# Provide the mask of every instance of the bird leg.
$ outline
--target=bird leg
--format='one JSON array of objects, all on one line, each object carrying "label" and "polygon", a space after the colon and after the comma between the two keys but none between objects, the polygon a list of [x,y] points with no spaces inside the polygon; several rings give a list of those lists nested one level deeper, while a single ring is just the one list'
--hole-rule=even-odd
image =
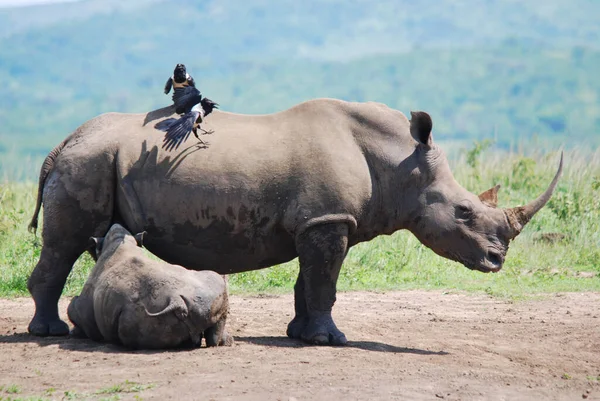
[{"label": "bird leg", "polygon": [[202,140],[199,138],[199,136],[197,132],[197,128],[199,127],[194,127],[192,130],[193,133],[198,140],[202,145],[206,145],[206,143]]}]

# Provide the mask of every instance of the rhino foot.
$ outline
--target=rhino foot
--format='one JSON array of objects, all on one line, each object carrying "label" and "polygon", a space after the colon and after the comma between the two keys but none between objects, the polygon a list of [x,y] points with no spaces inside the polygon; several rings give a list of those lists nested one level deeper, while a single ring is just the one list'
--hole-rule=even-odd
[{"label": "rhino foot", "polygon": [[307,316],[295,316],[293,320],[288,324],[287,331],[287,336],[294,339],[300,339],[303,332],[308,325],[309,320]]},{"label": "rhino foot", "polygon": [[226,319],[221,319],[223,320],[218,321],[216,325],[205,330],[204,335],[207,347],[222,346],[229,346],[233,345],[233,337],[230,336],[225,329]]},{"label": "rhino foot", "polygon": [[222,335],[222,337],[218,344],[220,346],[232,346],[234,343],[234,338],[229,333],[225,332]]},{"label": "rhino foot", "polygon": [[30,323],[28,327],[28,332],[33,335],[42,337],[51,336],[65,336],[69,334],[69,328],[67,324],[60,319],[46,320],[39,318],[34,317]]},{"label": "rhino foot", "polygon": [[87,336],[83,330],[78,326],[76,326],[70,331],[70,335],[71,337],[80,338],[87,338]]},{"label": "rhino foot", "polygon": [[[311,344],[322,345],[331,345],[338,346],[347,344],[346,336],[337,328],[331,316],[330,312],[325,312],[309,317],[306,324],[299,337],[303,341]],[[296,331],[296,326],[292,328]],[[299,338],[297,337],[289,336],[293,338]],[[294,321],[289,324],[291,326]],[[297,326],[301,325],[299,322]]]}]

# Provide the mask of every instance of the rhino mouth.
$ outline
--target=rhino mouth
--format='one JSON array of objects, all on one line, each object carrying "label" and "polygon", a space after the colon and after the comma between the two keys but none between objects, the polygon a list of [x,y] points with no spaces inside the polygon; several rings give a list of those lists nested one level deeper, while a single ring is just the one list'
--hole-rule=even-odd
[{"label": "rhino mouth", "polygon": [[465,266],[471,270],[474,270],[485,273],[496,273],[500,271],[502,267],[495,267],[491,266],[486,263],[484,264],[465,264]]},{"label": "rhino mouth", "polygon": [[469,269],[479,271],[485,273],[491,273],[489,272],[497,273],[502,269],[504,260],[503,254],[495,249],[489,249],[485,255],[485,256],[478,259],[466,257],[457,252],[439,252],[440,255],[447,258],[460,263]]},{"label": "rhino mouth", "polygon": [[476,263],[464,263],[469,269],[478,271],[486,273],[495,273],[499,272],[502,268],[504,260],[502,254],[494,250],[489,250],[485,256],[485,257]]},{"label": "rhino mouth", "polygon": [[496,251],[490,250],[488,253],[486,260],[487,264],[490,266],[489,271],[493,272],[497,272],[502,269],[504,259],[502,255]]},{"label": "rhino mouth", "polygon": [[485,273],[497,273],[502,269],[504,258],[501,253],[495,250],[489,250],[486,255],[482,258],[478,260],[468,260],[461,257],[457,257],[451,258],[461,263],[466,267],[471,270],[479,271]]}]

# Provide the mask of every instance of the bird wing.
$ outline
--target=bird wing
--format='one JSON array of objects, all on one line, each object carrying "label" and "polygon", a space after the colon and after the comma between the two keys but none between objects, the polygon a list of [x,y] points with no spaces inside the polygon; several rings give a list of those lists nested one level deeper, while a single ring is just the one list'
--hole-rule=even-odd
[{"label": "bird wing", "polygon": [[167,130],[163,141],[163,148],[170,151],[178,148],[180,144],[186,141],[192,131],[195,122],[200,115],[196,110],[185,114],[177,120],[163,126],[162,129],[157,126],[161,123],[155,125],[155,127],[164,131]]},{"label": "bird wing", "polygon": [[164,93],[167,94],[169,93],[172,87],[173,83],[173,79],[172,77],[168,77],[170,78],[166,81],[164,89]]},{"label": "bird wing", "polygon": [[175,88],[173,95],[173,101],[176,109],[181,110],[185,113],[189,112],[194,105],[200,102],[202,98],[201,93],[198,89],[192,86],[188,86],[180,88]]}]

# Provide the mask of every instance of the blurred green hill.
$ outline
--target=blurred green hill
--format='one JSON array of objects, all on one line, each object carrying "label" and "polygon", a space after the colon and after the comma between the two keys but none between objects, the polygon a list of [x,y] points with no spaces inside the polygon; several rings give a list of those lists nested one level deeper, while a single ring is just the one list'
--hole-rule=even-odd
[{"label": "blurred green hill", "polygon": [[314,97],[335,97],[349,100],[383,102],[406,113],[412,110],[425,110],[433,115],[436,139],[459,144],[492,137],[503,148],[533,139],[545,146],[596,145],[600,144],[600,0],[540,0],[432,1],[383,0],[379,2],[322,0],[239,1],[90,0],[73,3],[0,9],[0,176],[12,179],[35,178],[41,158],[77,126],[96,115],[107,111],[143,112],[169,104],[170,98],[161,91],[176,62],[184,62],[204,93],[221,104],[223,110],[246,113],[270,113]]}]

